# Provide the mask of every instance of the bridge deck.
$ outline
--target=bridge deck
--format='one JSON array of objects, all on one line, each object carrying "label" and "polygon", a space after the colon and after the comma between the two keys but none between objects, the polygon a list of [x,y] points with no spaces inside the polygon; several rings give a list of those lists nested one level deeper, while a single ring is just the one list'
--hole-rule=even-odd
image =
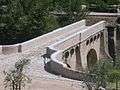
[{"label": "bridge deck", "polygon": [[[3,87],[3,81],[4,77],[3,72],[4,70],[8,70],[15,67],[14,66],[14,65],[17,60],[24,57],[32,59],[31,60],[31,62],[28,69],[26,69],[26,75],[27,73],[32,80],[32,83],[30,85],[29,84],[25,90],[57,90],[55,89],[62,90],[79,90],[82,86],[81,82],[79,81],[68,79],[58,76],[51,74],[45,71],[44,68],[43,58],[40,56],[46,52],[45,47],[64,38],[73,34],[74,33],[78,32],[78,29],[74,29],[70,31],[65,33],[64,34],[57,37],[50,41],[51,40],[45,40],[46,42],[41,45],[43,46],[36,47],[39,49],[35,49],[35,51],[19,53],[14,54],[10,55],[1,55],[0,60],[0,81],[1,79],[0,84],[0,90],[4,90]],[[81,29],[85,29],[87,27],[85,26],[86,27],[81,27]]]}]

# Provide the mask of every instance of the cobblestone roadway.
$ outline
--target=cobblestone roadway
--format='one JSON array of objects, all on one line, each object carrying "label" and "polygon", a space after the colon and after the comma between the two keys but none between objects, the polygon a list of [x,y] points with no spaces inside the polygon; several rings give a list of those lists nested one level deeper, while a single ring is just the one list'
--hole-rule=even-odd
[{"label": "cobblestone roadway", "polygon": [[[29,58],[31,59],[31,63],[30,64],[26,70],[26,72],[32,80],[32,82],[28,85],[27,86],[25,90],[85,90],[83,89],[79,89],[83,86],[81,86],[81,82],[65,78],[51,74],[45,71],[44,68],[43,58],[40,56],[45,53],[45,46],[47,46],[51,44],[53,42],[59,41],[59,40],[64,37],[60,37],[62,38],[56,38],[55,41],[49,42],[50,43],[45,43],[45,45],[40,47],[38,47],[37,51],[33,51],[29,53],[27,52],[20,54],[5,55],[1,55],[0,58],[0,81],[1,79],[0,84],[0,90],[4,90],[3,87],[3,81],[4,77],[3,72],[4,70],[8,70],[15,67],[14,66],[14,65],[16,61],[20,58],[27,57],[25,58]],[[69,35],[71,34],[73,33],[69,33]],[[76,32],[78,31],[77,29]],[[74,32],[75,34],[75,31]]]}]

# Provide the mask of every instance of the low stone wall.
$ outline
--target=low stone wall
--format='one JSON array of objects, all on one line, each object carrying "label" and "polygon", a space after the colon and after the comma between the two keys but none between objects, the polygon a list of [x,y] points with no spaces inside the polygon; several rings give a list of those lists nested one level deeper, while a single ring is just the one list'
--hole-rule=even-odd
[{"label": "low stone wall", "polygon": [[14,53],[21,52],[21,45],[20,44],[16,44],[14,45],[4,45],[2,46],[2,50],[1,54],[5,54],[3,55]]},{"label": "low stone wall", "polygon": [[66,38],[56,43],[51,45],[49,48],[54,48],[54,50],[64,50],[71,47],[72,46],[76,45],[79,41],[80,43],[80,33],[76,33],[70,36],[71,37],[66,37]]},{"label": "low stone wall", "polygon": [[56,61],[51,61],[51,63],[50,61],[46,67],[48,66],[49,67],[47,71],[48,71],[55,74],[60,75],[67,78],[78,80],[82,80],[84,76],[85,75],[81,72],[80,72],[73,70],[70,69],[65,67],[61,64],[54,62]]},{"label": "low stone wall", "polygon": [[46,68],[47,71],[55,74],[60,75],[64,77],[73,79],[77,80],[81,80],[84,78],[82,77],[83,75],[84,74],[77,71],[67,68],[66,64],[63,63],[62,58],[63,51],[61,50],[60,50],[56,52],[51,55],[51,59],[53,59],[51,61],[47,63],[46,67],[47,69]]},{"label": "low stone wall", "polygon": [[0,46],[0,56],[2,53],[2,46]]},{"label": "low stone wall", "polygon": [[93,80],[94,76],[95,75],[87,75],[86,73],[78,71],[72,70],[68,68],[67,68],[60,64],[55,62],[56,61],[51,61],[48,63],[47,64],[45,68],[48,72],[53,73],[57,75],[61,75],[63,77],[72,79],[77,80],[83,81],[85,78],[89,77],[90,78],[89,81],[92,82],[96,82]]},{"label": "low stone wall", "polygon": [[[60,50],[56,52],[51,55],[51,58],[54,60],[49,61],[51,62],[46,63],[45,68],[45,70],[49,72],[50,73],[57,75],[59,75],[63,77],[76,80],[83,81],[85,81],[83,80],[87,77],[92,78],[88,80],[91,82],[92,81],[93,82],[94,75],[87,75],[86,73],[74,70],[67,67],[66,64],[62,63],[63,61],[62,60],[62,56],[63,52],[64,51]],[[92,90],[95,90],[94,86]],[[84,83],[83,83],[81,84],[86,84]]]}]

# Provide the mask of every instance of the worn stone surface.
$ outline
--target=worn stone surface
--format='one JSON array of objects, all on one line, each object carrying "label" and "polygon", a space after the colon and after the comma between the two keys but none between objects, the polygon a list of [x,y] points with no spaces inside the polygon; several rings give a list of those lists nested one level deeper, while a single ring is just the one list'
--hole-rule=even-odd
[{"label": "worn stone surface", "polygon": [[[29,84],[27,84],[24,90],[57,90],[55,89],[60,90],[82,90],[86,89],[86,88],[82,82],[61,77],[62,76],[57,76],[53,74],[51,74],[45,71],[44,66],[44,59],[40,56],[46,53],[46,46],[47,46],[53,43],[54,42],[60,41],[62,39],[72,34],[77,32],[79,30],[72,30],[71,28],[71,31],[67,33],[64,33],[64,35],[61,35],[57,37],[57,35],[55,38],[47,39],[47,37],[41,45],[36,44],[38,45],[35,48],[34,45],[30,48],[29,49],[31,50],[25,50],[24,52],[20,53],[15,53],[8,55],[3,55],[3,53],[0,57],[0,90],[4,90],[3,79],[4,81],[4,76],[3,72],[4,70],[7,71],[14,68],[14,67],[15,61],[16,63],[19,59],[23,58],[27,58],[31,59],[30,65],[27,66],[29,67],[25,69],[25,73],[32,79],[32,82]],[[29,44],[29,42],[26,43]],[[42,42],[37,42],[40,43]]]},{"label": "worn stone surface", "polygon": [[84,90],[84,85],[79,81],[69,79],[61,77],[62,76],[57,76],[49,73],[44,70],[44,65],[43,58],[40,56],[44,53],[43,51],[45,50],[41,50],[41,52],[38,52],[42,54],[38,54],[36,50],[36,54],[34,51],[34,55],[32,52],[31,54],[29,53],[15,54],[7,56],[1,56],[0,59],[0,90],[4,90],[3,82],[4,78],[4,76],[3,71],[6,70],[13,69],[14,67],[15,62],[20,58],[27,57],[25,58],[30,58],[31,60],[30,64],[28,66],[25,70],[25,72],[32,80],[33,81],[29,84],[26,84],[26,87],[22,90]]}]

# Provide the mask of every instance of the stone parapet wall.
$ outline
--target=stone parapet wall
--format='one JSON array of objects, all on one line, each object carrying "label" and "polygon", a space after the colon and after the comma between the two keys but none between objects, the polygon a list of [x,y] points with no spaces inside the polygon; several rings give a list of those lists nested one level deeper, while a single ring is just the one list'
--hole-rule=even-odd
[{"label": "stone parapet wall", "polygon": [[2,47],[1,52],[1,54],[5,54],[3,55],[14,53],[21,52],[21,48],[20,44],[17,44],[13,45],[4,45],[0,47]]},{"label": "stone parapet wall", "polygon": [[65,67],[61,64],[54,62],[56,61],[52,61],[49,63],[51,67],[50,68],[50,72],[60,75],[62,75],[64,77],[73,79],[77,80],[81,80],[85,77],[82,76],[84,76],[83,72],[80,72],[73,70],[70,69]]},{"label": "stone parapet wall", "polygon": [[85,29],[81,32],[81,42],[85,40],[91,36],[103,30],[104,28],[105,30],[105,23],[107,22],[103,21],[99,21],[101,22],[98,22],[95,24]]},{"label": "stone parapet wall", "polygon": [[2,46],[0,46],[0,54],[2,54]]},{"label": "stone parapet wall", "polygon": [[71,37],[66,37],[66,38],[60,41],[55,43],[56,44],[52,44],[49,48],[54,48],[54,50],[65,50],[71,47],[72,46],[76,45],[79,41],[80,43],[80,33],[77,33],[70,36]]}]

